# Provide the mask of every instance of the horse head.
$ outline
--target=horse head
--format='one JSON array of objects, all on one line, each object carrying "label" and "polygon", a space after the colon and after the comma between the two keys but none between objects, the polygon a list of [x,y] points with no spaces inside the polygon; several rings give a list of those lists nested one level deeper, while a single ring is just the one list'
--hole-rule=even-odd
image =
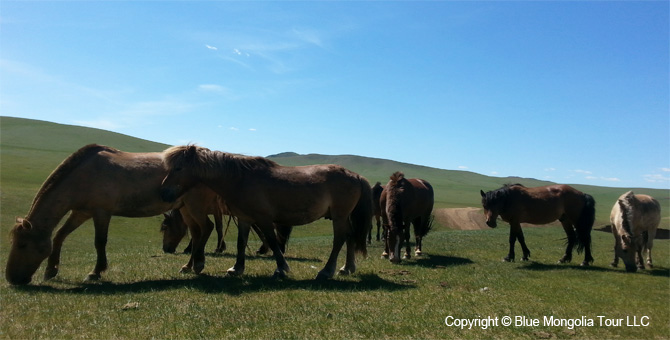
[{"label": "horse head", "polygon": [[619,235],[621,247],[617,251],[616,255],[622,259],[628,272],[633,272],[637,271],[636,258],[637,249],[642,249],[642,237],[637,236],[633,233],[634,227],[632,224],[633,218],[633,212],[631,198],[634,199],[631,195],[626,194],[624,199],[619,199],[617,202],[621,216],[621,227],[619,231]]},{"label": "horse head", "polygon": [[5,275],[8,282],[14,285],[24,285],[30,283],[32,279],[32,275],[36,272],[43,260],[47,258],[50,254],[52,249],[52,244],[50,232],[47,232],[34,227],[32,223],[25,219],[17,218],[16,224],[11,231],[11,246],[7,262]]},{"label": "horse head", "polygon": [[160,231],[163,235],[163,251],[166,253],[175,253],[177,247],[181,241],[186,235],[187,231],[187,227],[184,222],[181,213],[177,208],[164,213],[164,219],[161,225]]},{"label": "horse head", "polygon": [[503,205],[503,200],[498,197],[499,195],[496,194],[497,191],[490,191],[486,193],[481,190],[480,189],[480,193],[482,197],[482,204],[484,211],[487,226],[491,228],[497,228],[497,216],[501,213]]},{"label": "horse head", "polygon": [[207,149],[191,145],[175,146],[164,151],[163,156],[163,163],[165,168],[168,172],[161,184],[160,191],[161,198],[167,202],[174,202],[189,189],[197,183],[193,173],[193,169],[198,163],[198,153],[200,149]]}]

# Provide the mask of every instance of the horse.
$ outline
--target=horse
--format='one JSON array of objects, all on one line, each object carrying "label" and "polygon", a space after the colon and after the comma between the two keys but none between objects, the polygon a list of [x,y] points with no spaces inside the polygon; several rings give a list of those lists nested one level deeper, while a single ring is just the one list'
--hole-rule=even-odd
[{"label": "horse", "polygon": [[614,250],[614,259],[611,265],[617,267],[620,256],[623,261],[628,272],[634,272],[638,269],[645,269],[643,261],[643,255],[645,248],[647,251],[647,265],[651,268],[653,267],[651,251],[658,226],[660,222],[661,216],[660,212],[661,208],[659,202],[649,195],[635,194],[631,191],[629,191],[620,196],[611,211],[610,220],[615,241]]},{"label": "horse", "polygon": [[[375,220],[377,228],[376,240],[380,242],[380,230],[382,226],[381,219],[382,212],[381,211],[380,201],[380,197],[385,187],[379,182],[375,182],[377,183],[372,187],[373,203],[373,213]],[[368,238],[368,243],[371,243],[371,239],[372,229]]]},{"label": "horse", "polygon": [[[366,254],[366,236],[371,227],[372,211],[372,192],[368,181],[361,176],[338,165],[316,165],[292,167],[281,166],[273,161],[262,157],[251,157],[210,150],[206,148],[193,145],[171,147],[164,151],[164,163],[168,173],[161,186],[161,195],[165,201],[171,202],[188,189],[199,183],[206,185],[222,197],[232,214],[239,219],[238,230],[237,257],[234,266],[228,270],[229,275],[242,275],[245,268],[245,251],[250,225],[256,223],[264,235],[272,235],[275,225],[304,225],[323,217],[332,220],[334,236],[331,254],[325,266],[317,275],[317,279],[326,279],[334,277],[339,251],[347,243],[346,263],[340,270],[341,274],[355,273],[355,253]],[[273,251],[277,267],[274,273],[274,278],[283,278],[290,269],[274,237],[267,237],[268,244]],[[203,269],[205,261],[203,248],[196,241],[200,235],[193,234],[196,274]]]},{"label": "horse", "polygon": [[556,185],[528,188],[520,184],[508,184],[496,190],[485,192],[480,190],[487,225],[492,228],[496,227],[496,220],[498,216],[510,224],[509,253],[503,260],[507,262],[513,262],[515,258],[514,248],[517,238],[521,245],[523,252],[522,260],[527,262],[531,252],[526,245],[520,223],[546,224],[559,219],[567,236],[567,246],[564,254],[558,263],[566,263],[572,261],[572,250],[576,242],[578,253],[585,252],[585,258],[581,265],[587,266],[594,261],[591,255],[591,232],[595,217],[595,201],[592,196],[581,192],[567,185]]},{"label": "horse", "polygon": [[400,251],[405,241],[406,249],[403,258],[410,259],[410,246],[409,242],[410,232],[410,222],[414,227],[415,241],[415,256],[422,256],[422,240],[431,228],[432,220],[431,216],[434,203],[434,192],[432,186],[427,181],[420,179],[405,179],[403,172],[395,172],[391,176],[380,197],[380,203],[384,228],[386,236],[385,249],[381,257],[388,256],[390,261],[394,263],[400,263]]},{"label": "horse", "polygon": [[[42,262],[48,257],[44,278],[50,279],[56,276],[59,269],[61,248],[65,238],[87,220],[93,219],[95,230],[95,246],[97,253],[97,260],[94,268],[87,276],[86,280],[98,280],[108,266],[106,251],[109,224],[112,216],[137,217],[149,217],[180,207],[183,203],[180,199],[169,204],[160,198],[160,185],[167,172],[162,165],[162,155],[158,153],[128,153],[106,146],[91,144],[83,147],[66,158],[49,176],[39,190],[26,217],[18,218],[10,233],[11,245],[7,261],[5,275],[8,282],[14,285],[24,285],[29,283]],[[69,212],[71,212],[64,224],[56,233],[52,241],[51,236],[58,223]],[[201,194],[212,191],[204,186],[192,188]]]},{"label": "horse", "polygon": [[[191,206],[184,206],[179,209],[173,209],[167,212],[163,213],[164,219],[161,224],[160,231],[163,235],[163,251],[166,253],[175,253],[176,248],[187,233],[187,227],[183,213],[188,214],[193,218],[192,213],[190,210]],[[202,213],[213,215],[215,222],[215,228],[217,232],[217,245],[215,249],[215,253],[222,253],[226,248],[226,244],[223,238],[223,217],[225,207],[219,197],[215,193],[210,191],[211,195],[196,195],[190,192],[186,193],[184,198],[187,200],[198,200],[202,203],[195,204],[194,206],[204,210]],[[184,253],[191,253],[192,243],[190,240],[188,246],[185,248]]]},{"label": "horse", "polygon": [[[163,235],[163,250],[167,253],[174,253],[177,247],[188,231],[188,227],[179,209],[173,209],[163,214],[165,219],[162,221],[160,230]],[[292,230],[292,226],[277,226],[277,240],[280,246],[280,250],[284,253],[286,252],[286,246]],[[214,252],[221,253],[225,250],[225,241],[223,240],[222,219],[222,214],[228,214],[224,207],[223,213],[214,215],[216,220],[216,228],[218,236],[218,246]],[[254,223],[252,228],[263,242],[256,253],[261,255],[265,254],[269,251],[269,247],[262,233]],[[192,253],[192,239],[184,252],[185,253]],[[231,220],[234,218],[230,216]]]}]

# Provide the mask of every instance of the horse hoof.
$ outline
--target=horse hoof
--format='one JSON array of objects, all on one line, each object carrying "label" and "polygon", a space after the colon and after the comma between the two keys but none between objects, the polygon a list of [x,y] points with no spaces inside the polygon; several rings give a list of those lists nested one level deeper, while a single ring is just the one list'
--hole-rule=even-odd
[{"label": "horse hoof", "polygon": [[415,256],[422,256],[423,254],[421,250],[417,250],[416,252],[415,250]]},{"label": "horse hoof", "polygon": [[234,267],[227,269],[227,274],[230,276],[240,276],[243,274],[244,270],[235,269]]},{"label": "horse hoof", "polygon": [[618,267],[618,263],[613,262],[609,265],[614,268]]},{"label": "horse hoof", "polygon": [[319,272],[316,277],[315,280],[320,281],[325,281],[331,279],[333,275],[325,272],[323,270]]},{"label": "horse hoof", "polygon": [[101,279],[101,275],[99,274],[93,273],[89,273],[91,274],[88,274],[84,281],[87,282],[98,281]]},{"label": "horse hoof", "polygon": [[195,273],[196,274],[200,274],[203,270],[205,266],[204,263],[198,263],[194,265],[193,269]]},{"label": "horse hoof", "polygon": [[286,278],[287,276],[286,272],[280,270],[276,270],[273,275],[272,278],[272,279],[277,280],[281,280]]},{"label": "horse hoof", "polygon": [[389,255],[387,252],[383,252],[381,256],[382,259],[388,259]]},{"label": "horse hoof", "polygon": [[58,268],[50,268],[46,270],[45,271],[44,276],[44,280],[49,280],[54,278],[58,273]]},{"label": "horse hoof", "polygon": [[192,271],[190,267],[185,265],[185,266],[182,267],[179,271],[179,273],[184,274],[191,273]]},{"label": "horse hoof", "polygon": [[405,254],[403,257],[403,259],[407,260],[411,258],[412,257],[408,254]]},{"label": "horse hoof", "polygon": [[529,258],[528,257],[524,257],[523,256],[522,261],[529,261]]},{"label": "horse hoof", "polygon": [[591,264],[587,261],[583,261],[580,265],[580,266],[585,267],[589,267],[590,265]]},{"label": "horse hoof", "polygon": [[501,260],[504,262],[515,262],[514,258],[506,257]]}]

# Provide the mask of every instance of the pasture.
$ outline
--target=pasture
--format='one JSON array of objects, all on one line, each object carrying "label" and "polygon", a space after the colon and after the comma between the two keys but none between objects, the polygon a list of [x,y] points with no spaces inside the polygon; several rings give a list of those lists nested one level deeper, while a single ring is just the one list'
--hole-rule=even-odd
[{"label": "pasture", "polygon": [[[570,264],[555,264],[563,253],[565,234],[560,226],[523,229],[532,254],[529,262],[502,263],[507,250],[509,227],[505,222],[489,230],[453,230],[438,222],[424,240],[424,254],[396,265],[379,258],[383,244],[373,240],[366,259],[358,257],[358,271],[352,276],[336,276],[334,280],[319,282],[313,280],[328,258],[333,235],[330,221],[323,220],[295,228],[286,253],[291,272],[285,280],[270,279],[276,263],[272,257],[252,255],[261,242],[251,237],[245,274],[241,277],[226,277],[225,272],[234,262],[235,226],[231,226],[226,237],[229,249],[222,255],[213,254],[214,242],[208,242],[206,264],[202,275],[178,274],[179,268],[189,260],[187,254],[163,254],[158,230],[162,216],[136,219],[112,217],[108,246],[109,268],[98,282],[82,282],[95,263],[92,222],[88,221],[65,241],[59,275],[51,281],[42,281],[43,265],[27,287],[12,287],[3,279],[0,285],[0,338],[180,339],[185,338],[426,338],[430,339],[529,338],[541,339],[628,338],[662,339],[670,337],[670,240],[657,238],[654,247],[655,268],[629,275],[623,268],[609,268],[613,253],[613,236],[608,232],[592,231],[594,266],[580,268],[577,255]],[[62,159],[81,146],[94,142],[132,151],[161,151],[165,146],[97,130],[68,127],[3,117],[0,150],[0,271],[3,278],[9,243],[7,236],[16,216],[24,216],[43,180]],[[461,172],[450,172],[374,160],[366,162],[352,156],[353,164],[341,164],[364,175],[372,182],[385,180],[393,170],[402,170],[409,176],[426,178],[436,189],[436,208],[478,207],[479,188],[491,190],[508,180]],[[595,228],[605,226],[614,199],[627,190],[615,188],[577,187],[592,194],[598,203]],[[498,324],[468,329],[444,325],[447,317],[458,319],[498,318]],[[647,190],[663,205],[661,228],[668,230],[668,190]],[[539,320],[539,325],[501,325],[504,316]],[[544,317],[565,320],[593,320],[594,325],[545,324]],[[27,131],[40,137],[34,144],[16,138]],[[540,185],[532,180],[526,180],[525,185]],[[286,157],[287,165],[298,158]],[[341,254],[338,266],[343,265],[345,257]],[[187,245],[183,240],[178,252]]]}]

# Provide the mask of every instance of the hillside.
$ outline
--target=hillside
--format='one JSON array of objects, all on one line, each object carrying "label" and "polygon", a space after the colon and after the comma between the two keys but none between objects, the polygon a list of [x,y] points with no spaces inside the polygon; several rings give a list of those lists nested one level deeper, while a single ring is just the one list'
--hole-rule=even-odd
[{"label": "hillside", "polygon": [[[159,152],[169,146],[103,130],[18,118],[0,117],[0,179],[3,195],[12,190],[23,191],[34,193],[52,170],[67,156],[84,145],[94,143],[106,145],[130,152]],[[423,178],[434,186],[436,198],[436,214],[439,224],[455,228],[454,224],[459,224],[458,229],[467,229],[482,225],[481,215],[471,209],[455,210],[455,208],[480,208],[480,189],[486,191],[496,189],[506,183],[519,183],[529,186],[539,186],[551,183],[534,179],[512,177],[506,178],[486,176],[468,171],[445,170],[382,159],[347,155],[336,156],[315,154],[301,155],[291,152],[268,156],[279,164],[290,166],[331,163],[341,165],[363,175],[373,184],[378,181],[385,184],[388,180],[389,175],[396,171],[403,171],[407,177]],[[597,210],[597,226],[607,224],[611,207],[616,198],[628,189],[575,185],[578,189],[593,195],[598,203]],[[636,193],[644,193],[652,195],[661,201],[663,207],[668,207],[670,190],[654,189],[635,189]],[[668,209],[664,209],[662,227],[667,229],[668,221]]]}]

